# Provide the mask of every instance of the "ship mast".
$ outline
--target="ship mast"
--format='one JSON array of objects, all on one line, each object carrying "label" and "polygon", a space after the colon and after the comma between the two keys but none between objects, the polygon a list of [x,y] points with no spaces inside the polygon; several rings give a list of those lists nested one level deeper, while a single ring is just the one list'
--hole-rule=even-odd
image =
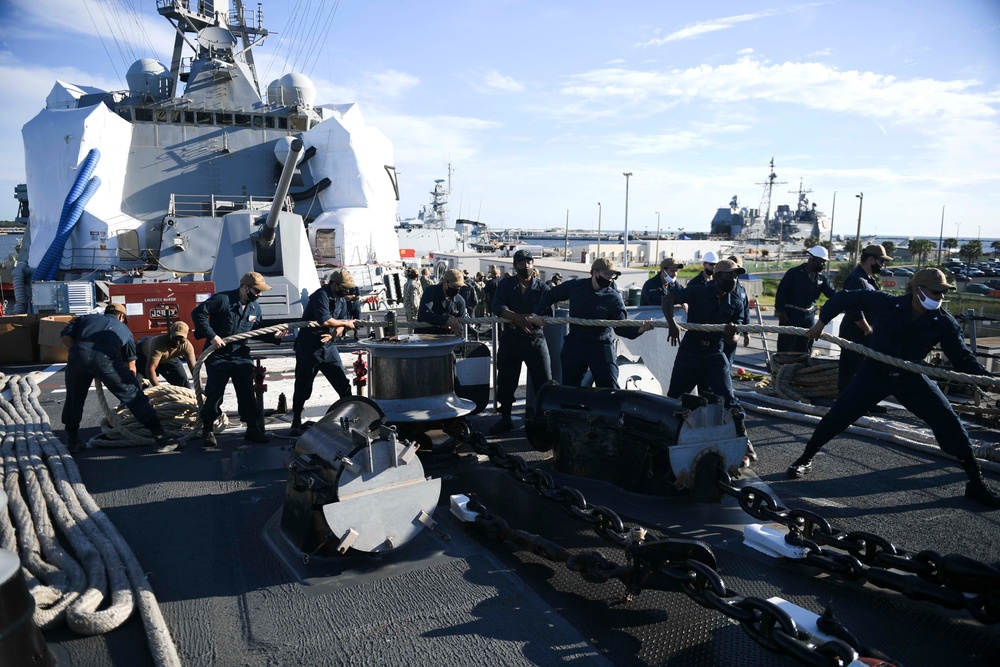
[{"label": "ship mast", "polygon": [[[774,185],[782,185],[788,182],[776,182],[777,177],[774,171],[774,158],[772,157],[770,163],[770,171],[768,179],[765,183],[757,183],[757,185],[764,185],[764,190],[760,208],[765,209],[765,218],[764,223],[765,237],[769,230],[772,192]],[[783,237],[783,229],[779,231],[779,263],[781,256],[781,244]]]}]

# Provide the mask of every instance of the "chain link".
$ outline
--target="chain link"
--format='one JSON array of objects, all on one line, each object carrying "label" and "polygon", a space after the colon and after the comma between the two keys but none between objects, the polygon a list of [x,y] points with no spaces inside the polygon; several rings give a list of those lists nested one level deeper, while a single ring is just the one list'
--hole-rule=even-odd
[{"label": "chain link", "polygon": [[866,531],[845,532],[833,526],[819,514],[805,510],[790,510],[783,508],[764,490],[750,486],[737,489],[726,475],[718,483],[722,492],[737,499],[742,509],[755,518],[784,525],[789,531],[786,542],[805,549],[805,559],[809,564],[850,579],[863,581],[898,592],[912,599],[932,602],[949,609],[966,610],[978,621],[984,624],[1000,623],[1000,571],[982,562],[957,554],[942,555],[933,551],[923,551],[911,555],[883,537]]},{"label": "chain link", "polygon": [[[486,508],[471,493],[469,507],[477,513],[476,523],[491,537],[509,541],[547,560],[561,563],[590,582],[601,584],[616,578],[627,587],[626,600],[630,601],[655,574],[661,588],[683,592],[700,606],[717,611],[737,622],[753,640],[771,652],[788,655],[805,665],[845,667],[862,655],[868,657],[871,653],[858,647],[857,642],[828,612],[824,615],[827,627],[824,632],[840,638],[824,641],[799,628],[791,616],[775,604],[760,598],[744,596],[728,588],[718,572],[714,555],[708,545],[697,540],[663,537],[647,539],[647,530],[637,527],[627,528],[621,518],[608,507],[588,505],[582,493],[575,488],[557,485],[547,472],[531,468],[521,456],[509,454],[499,444],[489,442],[482,433],[469,430],[467,440],[478,455],[486,455],[493,464],[506,470],[519,481],[532,485],[540,496],[558,503],[571,515],[593,525],[599,536],[625,549],[626,565],[617,564],[597,551],[573,554],[546,538],[513,528]],[[741,506],[770,520],[789,515],[766,492],[747,492],[745,504],[740,491],[730,485],[726,492],[741,497]]]}]

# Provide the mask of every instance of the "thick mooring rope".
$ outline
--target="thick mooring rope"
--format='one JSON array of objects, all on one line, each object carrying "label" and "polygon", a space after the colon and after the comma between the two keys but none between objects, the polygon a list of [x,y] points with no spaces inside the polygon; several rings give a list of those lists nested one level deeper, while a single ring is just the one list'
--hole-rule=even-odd
[{"label": "thick mooring rope", "polygon": [[[52,433],[49,418],[38,402],[39,388],[32,376],[0,376],[0,388],[5,384],[11,395],[10,401],[0,396],[0,417],[6,429],[0,450],[3,457],[3,484],[10,501],[10,511],[0,514],[0,538],[5,547],[17,550],[36,605],[35,620],[42,627],[51,627],[64,620],[75,633],[87,635],[104,633],[120,626],[131,616],[137,599],[155,664],[172,667],[180,665],[179,657],[154,595],[143,570],[131,549],[85,488],[76,463],[63,444]],[[82,567],[61,547],[56,529],[82,562]],[[104,609],[98,609],[104,602],[110,586],[110,602]]]}]

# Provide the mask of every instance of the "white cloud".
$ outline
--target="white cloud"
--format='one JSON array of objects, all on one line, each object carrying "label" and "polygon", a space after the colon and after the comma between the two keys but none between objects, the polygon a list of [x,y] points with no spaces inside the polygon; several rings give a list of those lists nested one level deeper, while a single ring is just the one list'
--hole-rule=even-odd
[{"label": "white cloud", "polygon": [[754,49],[749,47],[737,51],[738,56],[739,55],[749,55],[753,53],[754,53]]},{"label": "white cloud", "polygon": [[480,80],[473,84],[476,89],[482,91],[499,91],[513,93],[519,93],[524,92],[525,86],[514,78],[504,75],[495,69],[491,69],[482,76]]}]

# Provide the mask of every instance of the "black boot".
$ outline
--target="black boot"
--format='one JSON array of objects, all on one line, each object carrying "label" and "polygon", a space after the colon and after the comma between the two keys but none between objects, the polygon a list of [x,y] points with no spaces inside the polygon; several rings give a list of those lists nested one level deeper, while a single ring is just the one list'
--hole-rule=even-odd
[{"label": "black boot", "polygon": [[1000,496],[987,485],[982,475],[981,468],[977,459],[971,456],[969,458],[961,462],[962,466],[971,480],[966,484],[965,497],[978,502],[992,509],[1000,509]]},{"label": "black boot", "polygon": [[301,435],[303,431],[301,423],[301,411],[293,411],[293,418],[291,426],[290,435],[295,436]]},{"label": "black boot", "polygon": [[805,477],[811,470],[813,461],[813,457],[811,455],[803,454],[786,469],[786,476],[790,479],[795,479]]},{"label": "black boot", "polygon": [[268,444],[270,441],[270,437],[266,435],[264,431],[261,430],[255,425],[248,427],[244,435],[244,440],[254,443],[261,444]]},{"label": "black boot", "polygon": [[502,413],[500,420],[490,427],[489,432],[492,435],[496,435],[506,433],[513,430],[514,426],[509,413]]},{"label": "black boot", "polygon": [[202,448],[206,450],[216,450],[218,447],[218,443],[216,437],[211,429],[203,429],[202,436]]},{"label": "black boot", "polygon": [[77,431],[67,431],[67,447],[70,453],[76,453],[81,451],[85,448],[85,444],[79,435]]}]

